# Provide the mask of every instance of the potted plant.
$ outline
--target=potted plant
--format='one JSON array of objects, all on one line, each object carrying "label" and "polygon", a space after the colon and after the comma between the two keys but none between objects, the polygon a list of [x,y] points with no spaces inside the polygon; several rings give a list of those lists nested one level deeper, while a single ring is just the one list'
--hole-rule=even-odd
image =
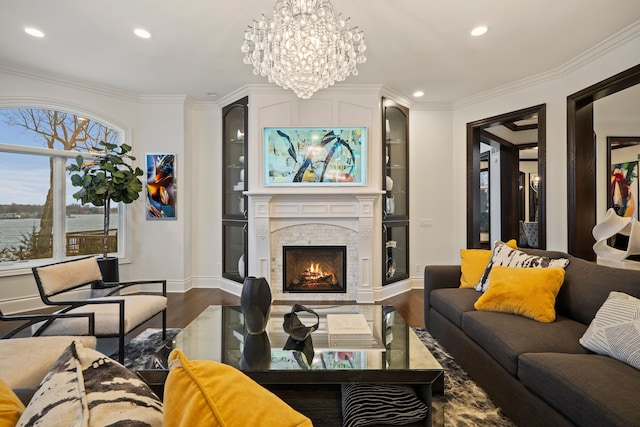
[{"label": "potted plant", "polygon": [[82,155],[76,156],[75,163],[71,163],[66,169],[71,173],[71,182],[74,187],[81,188],[71,196],[83,204],[90,203],[96,206],[104,206],[104,215],[102,245],[102,258],[98,260],[102,273],[104,282],[115,282],[119,281],[117,257],[108,257],[108,242],[110,211],[111,200],[112,202],[129,204],[136,200],[143,189],[143,185],[139,177],[143,175],[143,171],[138,167],[133,167],[129,162],[135,161],[135,157],[129,154],[132,148],[126,144],[119,145],[106,142],[99,142],[98,146],[91,147],[92,152],[95,151],[93,160],[85,161]]}]

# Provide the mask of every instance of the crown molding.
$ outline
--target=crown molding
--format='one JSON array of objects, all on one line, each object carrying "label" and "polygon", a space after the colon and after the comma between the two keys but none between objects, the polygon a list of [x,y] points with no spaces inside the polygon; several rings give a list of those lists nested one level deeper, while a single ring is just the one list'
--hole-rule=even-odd
[{"label": "crown molding", "polygon": [[475,104],[510,93],[564,77],[574,71],[583,67],[626,43],[640,34],[640,21],[637,21],[599,43],[560,66],[554,69],[510,83],[495,88],[469,97],[458,100],[453,102],[453,108],[458,109]]},{"label": "crown molding", "polygon": [[191,103],[192,101],[188,96],[184,95],[138,95],[138,101],[142,104],[170,104],[187,105]]},{"label": "crown molding", "polygon": [[74,79],[61,75],[48,72],[44,72],[19,66],[18,65],[0,62],[0,72],[13,75],[19,77],[25,77],[47,83],[54,84],[90,92],[100,95],[121,99],[130,102],[137,102],[138,98],[137,94],[93,83],[78,79]]}]

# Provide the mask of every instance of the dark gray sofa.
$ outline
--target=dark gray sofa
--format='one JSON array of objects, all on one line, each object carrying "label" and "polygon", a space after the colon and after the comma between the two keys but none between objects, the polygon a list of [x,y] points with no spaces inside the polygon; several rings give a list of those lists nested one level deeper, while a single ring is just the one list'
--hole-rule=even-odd
[{"label": "dark gray sofa", "polygon": [[470,374],[504,412],[519,426],[640,426],[640,371],[615,359],[595,354],[582,347],[578,341],[611,291],[616,290],[640,298],[640,271],[617,269],[603,266],[559,252],[525,249],[527,253],[555,258],[568,258],[570,262],[566,269],[564,282],[556,299],[556,320],[551,323],[544,323],[512,314],[474,310],[473,304],[480,294],[473,289],[460,289],[460,265],[430,266],[425,267],[424,285],[425,322],[428,330]]}]

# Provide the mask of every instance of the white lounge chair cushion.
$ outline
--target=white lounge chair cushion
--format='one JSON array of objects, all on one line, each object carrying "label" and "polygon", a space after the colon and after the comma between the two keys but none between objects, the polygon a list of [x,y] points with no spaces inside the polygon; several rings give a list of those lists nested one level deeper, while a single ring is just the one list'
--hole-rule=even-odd
[{"label": "white lounge chair cushion", "polygon": [[[75,340],[82,342],[83,346],[92,349],[96,347],[96,338],[92,336],[57,336],[53,337],[39,337],[17,338],[0,340],[0,378],[11,388],[36,388],[45,375],[67,347]],[[86,334],[86,319],[84,319],[84,326]]]},{"label": "white lounge chair cushion", "polygon": [[44,292],[48,295],[84,284],[90,283],[103,278],[96,258],[91,257],[72,261],[60,263],[37,268],[37,272],[41,282]]},{"label": "white lounge chair cushion", "polygon": [[[124,333],[126,334],[167,307],[167,298],[159,295],[127,295],[125,296],[116,296],[95,298],[91,300],[125,300],[125,312]],[[117,336],[119,332],[119,304],[91,304],[71,310],[70,313],[86,313],[91,312],[95,313],[95,336]],[[70,335],[87,333],[87,322],[85,318],[57,319],[41,335]]]}]

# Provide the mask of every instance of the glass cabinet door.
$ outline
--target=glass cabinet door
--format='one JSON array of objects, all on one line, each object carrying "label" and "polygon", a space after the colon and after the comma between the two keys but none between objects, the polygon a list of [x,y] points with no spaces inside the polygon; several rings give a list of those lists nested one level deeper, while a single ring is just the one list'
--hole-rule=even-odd
[{"label": "glass cabinet door", "polygon": [[247,251],[247,223],[243,221],[223,220],[223,267],[222,276],[229,279],[239,282],[243,281],[247,274],[247,265],[246,261]]},{"label": "glass cabinet door", "polygon": [[408,216],[408,109],[385,99],[384,106],[384,122],[385,136],[383,166],[385,174],[382,185],[385,191],[384,200],[384,218],[393,217],[405,220]]},{"label": "glass cabinet door", "polygon": [[247,217],[247,197],[242,193],[248,189],[248,178],[246,166],[248,162],[247,144],[248,134],[248,98],[247,97],[222,108],[223,140],[223,158],[222,162],[223,174],[222,232],[223,246],[222,250],[223,256],[222,277],[242,283],[247,274],[247,230],[248,224]]},{"label": "glass cabinet door", "polygon": [[223,108],[223,166],[225,170],[223,177],[224,196],[223,203],[223,217],[228,218],[232,217],[239,218],[245,217],[246,203],[243,191],[247,190],[247,170],[245,166],[247,162],[246,144],[247,134],[247,109],[248,105],[247,97],[237,102]]},{"label": "glass cabinet door", "polygon": [[408,225],[406,221],[397,222],[388,222],[383,224],[383,240],[384,244],[383,273],[383,285],[409,278],[409,261],[408,252],[409,248]]},{"label": "glass cabinet door", "polygon": [[382,182],[383,196],[382,200],[383,256],[382,284],[385,285],[409,278],[409,251],[408,240],[409,218],[409,152],[408,148],[409,118],[409,109],[391,100],[383,98],[383,153]]}]

